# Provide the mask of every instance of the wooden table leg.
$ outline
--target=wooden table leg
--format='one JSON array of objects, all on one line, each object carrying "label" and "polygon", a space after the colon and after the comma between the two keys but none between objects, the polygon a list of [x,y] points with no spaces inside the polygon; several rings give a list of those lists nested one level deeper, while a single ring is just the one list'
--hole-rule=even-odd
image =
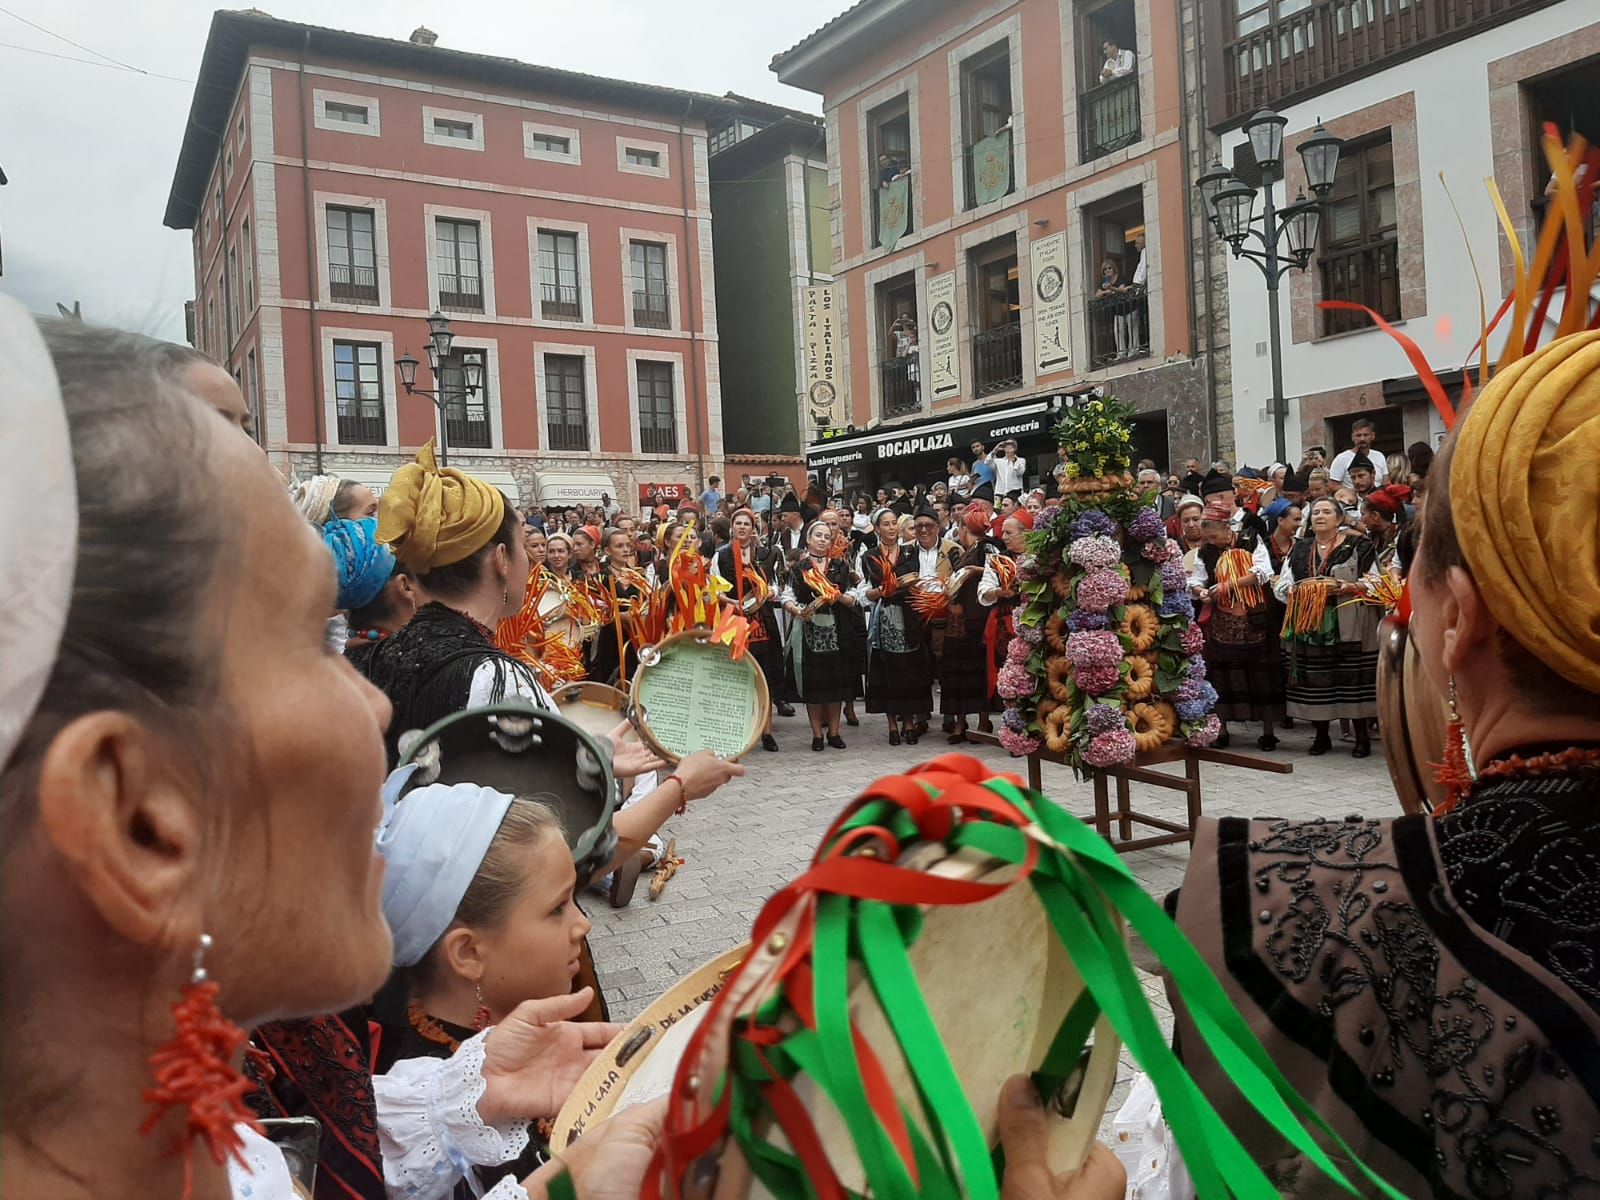
[{"label": "wooden table leg", "polygon": [[1120,839],[1125,841],[1132,838],[1131,804],[1131,786],[1129,780],[1119,772],[1117,778],[1117,796],[1118,802],[1117,811]]},{"label": "wooden table leg", "polygon": [[1035,792],[1042,792],[1042,765],[1038,753],[1028,755],[1028,776],[1030,789]]},{"label": "wooden table leg", "polygon": [[1102,770],[1094,770],[1093,775],[1093,782],[1095,806],[1095,826],[1098,833],[1109,841],[1111,837],[1109,798],[1106,773]]},{"label": "wooden table leg", "polygon": [[1185,771],[1186,783],[1185,792],[1188,812],[1189,842],[1193,843],[1199,820],[1202,814],[1202,800],[1199,759],[1191,753],[1185,756]]}]

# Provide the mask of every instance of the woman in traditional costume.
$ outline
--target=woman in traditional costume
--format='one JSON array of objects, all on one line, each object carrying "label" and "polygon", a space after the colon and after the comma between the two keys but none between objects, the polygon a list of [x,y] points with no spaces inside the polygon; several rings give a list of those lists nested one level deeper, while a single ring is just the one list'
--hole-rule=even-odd
[{"label": "woman in traditional costume", "polygon": [[[992,710],[999,711],[1004,705],[996,690],[998,671],[1005,664],[1011,643],[1016,634],[1016,614],[1021,604],[1021,597],[1017,582],[1017,563],[1027,553],[1026,536],[1033,528],[1033,513],[1025,508],[1004,518],[1000,527],[1004,555],[990,557],[985,566],[978,590],[978,602],[990,608],[984,637],[988,648],[987,692]],[[1003,556],[1005,562],[996,561]]]},{"label": "woman in traditional costume", "polygon": [[[852,697],[843,704],[844,723],[852,727],[860,724],[855,707],[855,698],[863,693],[867,662],[868,633],[864,608],[858,601],[840,610],[840,633],[856,675]],[[850,514],[842,509],[825,509],[820,518],[834,531],[829,553],[830,558],[846,560],[859,579],[859,547],[850,535],[852,525]]]},{"label": "woman in traditional costume", "polygon": [[888,719],[888,744],[917,743],[917,719],[932,710],[932,662],[922,621],[910,603],[916,578],[916,544],[901,541],[899,517],[892,509],[881,508],[873,516],[877,547],[862,551],[859,596],[864,605],[870,605],[866,683],[866,708],[869,713],[884,713]]},{"label": "woman in traditional costume", "polygon": [[826,744],[840,750],[846,747],[839,730],[842,703],[856,695],[860,683],[848,633],[844,631],[842,614],[857,602],[852,593],[858,582],[846,558],[831,557],[833,529],[819,518],[805,528],[805,552],[790,569],[779,596],[784,609],[796,623],[790,634],[787,652],[786,688],[790,701],[804,702],[813,734],[812,749],[820,752]]},{"label": "woman in traditional costume", "polygon": [[544,566],[552,575],[564,581],[570,582],[572,575],[572,565],[574,550],[573,538],[565,532],[557,530],[546,532],[546,557]]},{"label": "woman in traditional costume", "polygon": [[1343,603],[1366,595],[1367,581],[1375,576],[1375,557],[1371,542],[1345,527],[1339,503],[1326,497],[1310,504],[1311,535],[1299,539],[1272,586],[1289,611],[1281,634],[1291,660],[1286,699],[1288,716],[1313,722],[1315,737],[1308,753],[1319,756],[1331,750],[1330,721],[1350,720],[1355,730],[1354,758],[1366,758],[1371,752],[1368,722],[1376,716],[1377,629],[1382,613],[1369,603]]},{"label": "woman in traditional costume", "polygon": [[966,740],[968,713],[980,714],[985,720],[990,709],[989,686],[989,649],[983,637],[991,614],[978,598],[983,575],[991,555],[999,552],[990,536],[989,512],[974,505],[967,510],[955,536],[962,552],[955,565],[954,577],[963,579],[949,603],[940,669],[940,713],[948,721],[955,721],[946,738],[953,745]]},{"label": "woman in traditional costume", "polygon": [[[1440,777],[1452,798],[1430,817],[1201,821],[1177,905],[1178,921],[1207,959],[1277,1066],[1358,1155],[1407,1197],[1577,1197],[1600,1192],[1600,929],[1594,896],[1600,873],[1600,472],[1600,332],[1572,333],[1500,369],[1461,417],[1432,467],[1417,557],[1409,578],[1412,608],[1409,626],[1428,679],[1448,697],[1452,718]],[[1177,1037],[1194,1077],[1256,1159],[1302,1195],[1313,1168],[1230,1104],[1237,1095],[1226,1070],[1204,1053],[1179,996]],[[1333,522],[1319,501],[1317,538],[1327,538]]]},{"label": "woman in traditional costume", "polygon": [[[754,513],[747,509],[740,509],[733,513],[730,524],[732,541],[717,552],[711,563],[712,573],[731,584],[728,596],[750,622],[748,651],[761,669],[773,700],[781,699],[783,684],[783,647],[775,611],[780,573],[781,556],[775,548],[762,545],[758,537]],[[771,713],[761,741],[764,750],[775,752],[780,748],[771,731]]]},{"label": "woman in traditional costume", "polygon": [[[379,986],[392,953],[372,846],[389,705],[351,669],[327,629],[334,601],[326,547],[311,535],[257,446],[170,377],[170,346],[72,321],[36,322],[11,300],[0,301],[0,444],[28,447],[0,477],[0,816],[4,821],[4,1085],[0,1140],[7,1196],[186,1196],[196,1200],[289,1200],[300,1195],[282,1154],[249,1122],[238,1064],[247,1028],[263,1020],[351,1006]],[[556,1050],[564,1031],[509,1020],[462,1057],[430,1066],[405,1093],[373,1087],[360,1041],[315,1040],[349,1071],[334,1103],[363,1116],[344,1145],[350,1177],[323,1163],[318,1195],[383,1198],[388,1152],[422,1155],[447,1188],[460,1160],[527,1117],[514,1111],[522,1090],[575,1065]],[[570,1160],[579,1190],[641,1178],[624,1147],[606,1162]],[[559,1167],[526,1182],[541,1197]],[[648,1139],[649,1120],[620,1117]]]},{"label": "woman in traditional costume", "polygon": [[1225,747],[1230,739],[1226,722],[1259,723],[1263,729],[1256,745],[1266,752],[1278,746],[1273,727],[1285,716],[1284,680],[1278,642],[1278,628],[1273,626],[1269,597],[1273,576],[1266,538],[1252,538],[1253,550],[1241,547],[1241,534],[1231,527],[1232,497],[1218,494],[1207,503],[1202,526],[1206,539],[1198,552],[1188,583],[1196,600],[1209,608],[1204,618],[1206,676],[1218,693],[1215,711],[1223,727],[1214,745]]},{"label": "woman in traditional costume", "polygon": [[1381,573],[1398,573],[1399,561],[1398,539],[1407,519],[1407,504],[1412,500],[1412,488],[1403,484],[1392,483],[1375,489],[1363,498],[1361,509],[1362,527],[1375,549],[1377,571]]}]

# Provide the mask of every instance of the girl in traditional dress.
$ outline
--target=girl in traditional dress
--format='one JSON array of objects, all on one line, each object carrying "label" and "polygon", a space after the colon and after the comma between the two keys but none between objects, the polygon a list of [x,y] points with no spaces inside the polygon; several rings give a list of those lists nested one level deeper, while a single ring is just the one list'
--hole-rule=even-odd
[{"label": "girl in traditional dress", "polygon": [[1209,605],[1209,616],[1205,623],[1205,659],[1209,680],[1219,693],[1215,711],[1223,724],[1216,744],[1225,748],[1229,739],[1227,721],[1259,722],[1263,730],[1256,744],[1266,752],[1277,747],[1273,726],[1285,716],[1284,678],[1279,656],[1277,628],[1273,626],[1268,590],[1273,577],[1266,539],[1252,538],[1253,550],[1241,548],[1241,535],[1230,527],[1233,505],[1230,496],[1218,495],[1207,504],[1202,525],[1206,540],[1199,550],[1188,581],[1197,601]]},{"label": "girl in traditional dress", "polygon": [[1274,583],[1275,592],[1290,608],[1283,635],[1290,654],[1287,712],[1292,718],[1312,720],[1316,734],[1309,753],[1322,756],[1331,748],[1330,721],[1348,718],[1356,730],[1353,757],[1364,758],[1371,754],[1368,721],[1376,716],[1377,629],[1381,613],[1370,604],[1340,604],[1367,591],[1364,580],[1375,575],[1375,557],[1371,542],[1343,526],[1344,514],[1337,502],[1327,497],[1311,503],[1311,535],[1299,539]]},{"label": "girl in traditional dress", "polygon": [[955,576],[965,576],[949,604],[940,670],[940,713],[955,723],[946,736],[953,745],[965,741],[968,712],[986,716],[990,709],[988,678],[988,649],[984,636],[990,614],[979,598],[982,576],[991,555],[999,552],[990,537],[988,511],[976,506],[968,509],[956,534],[962,553],[955,566]]},{"label": "girl in traditional dress", "polygon": [[789,572],[779,596],[784,609],[795,621],[787,647],[786,691],[790,700],[805,703],[813,735],[812,750],[821,751],[826,744],[840,750],[846,746],[839,734],[841,705],[858,694],[859,676],[853,660],[848,634],[842,631],[842,617],[856,602],[853,590],[858,582],[847,560],[830,556],[834,530],[821,519],[813,521],[805,530],[805,551]]},{"label": "girl in traditional dress", "polygon": [[[1281,496],[1261,512],[1269,534],[1261,542],[1267,549],[1273,580],[1281,573],[1290,552],[1299,539],[1304,518],[1304,503]],[[1286,608],[1284,603],[1273,587],[1268,593],[1270,627],[1275,631],[1282,631]],[[1290,671],[1288,652],[1282,641],[1280,632],[1278,647],[1281,674],[1286,681]],[[1279,723],[1286,729],[1294,728],[1294,719],[1286,714]]]},{"label": "girl in traditional dress", "polygon": [[[732,585],[729,595],[750,622],[748,651],[760,667],[767,682],[770,696],[775,699],[781,697],[783,684],[783,649],[776,614],[778,566],[780,555],[774,548],[763,546],[758,538],[755,514],[748,509],[740,509],[733,514],[730,525],[732,541],[715,554],[711,565],[713,573]],[[767,728],[762,735],[762,748],[773,753],[779,748],[771,729],[771,718],[769,712]]]},{"label": "girl in traditional dress", "polygon": [[[1004,665],[1010,644],[1016,633],[1015,618],[1021,600],[1014,569],[1005,572],[1004,578],[993,554],[986,562],[978,590],[978,603],[990,607],[984,640],[988,649],[986,686],[991,710],[998,711],[1004,705],[995,688],[999,668]],[[1026,552],[1026,536],[1034,525],[1031,511],[1023,510],[1004,518],[1001,533],[1004,556],[1014,565]],[[988,732],[986,719],[980,723],[980,730]]]},{"label": "girl in traditional dress", "polygon": [[551,531],[546,533],[546,548],[545,567],[551,574],[564,581],[570,580],[573,551],[573,540],[569,534],[561,531]]},{"label": "girl in traditional dress", "polygon": [[[843,721],[850,726],[859,726],[854,697],[861,695],[866,671],[867,647],[867,628],[863,607],[858,602],[839,613],[841,624],[841,638],[845,643],[856,677],[853,696],[843,705]],[[829,553],[831,558],[843,558],[850,563],[859,579],[859,568],[855,565],[860,554],[850,534],[852,525],[849,513],[841,508],[823,510],[820,518],[834,531]]]},{"label": "girl in traditional dress", "polygon": [[916,544],[901,541],[899,518],[891,509],[882,508],[873,516],[878,545],[862,552],[860,598],[871,606],[868,640],[866,703],[868,713],[884,713],[888,719],[890,745],[918,742],[917,719],[932,709],[932,662],[923,622],[909,603],[917,576]]}]

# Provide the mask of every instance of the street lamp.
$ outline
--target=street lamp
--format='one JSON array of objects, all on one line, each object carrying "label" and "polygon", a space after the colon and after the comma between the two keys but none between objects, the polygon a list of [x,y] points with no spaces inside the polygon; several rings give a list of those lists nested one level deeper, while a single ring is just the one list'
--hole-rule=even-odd
[{"label": "street lamp", "polygon": [[[1274,187],[1283,177],[1284,116],[1266,109],[1254,114],[1242,128],[1260,171],[1263,211],[1258,219],[1254,212],[1258,190],[1239,180],[1218,161],[1195,181],[1213,230],[1229,244],[1234,257],[1252,260],[1265,276],[1269,302],[1269,337],[1272,379],[1271,411],[1274,419],[1276,455],[1279,462],[1288,462],[1286,439],[1287,406],[1283,396],[1278,283],[1289,270],[1307,270],[1314,252],[1321,225],[1323,201],[1333,186],[1342,143],[1320,124],[1298,147],[1312,196],[1308,198],[1302,192],[1280,212],[1275,208]],[[1253,238],[1260,248],[1247,246]]]},{"label": "street lamp", "polygon": [[427,320],[429,332],[425,347],[430,367],[435,379],[435,389],[417,388],[416,383],[419,360],[408,351],[394,362],[405,394],[426,396],[433,400],[439,415],[439,462],[441,466],[448,466],[447,448],[448,406],[455,401],[464,401],[478,394],[483,385],[483,364],[475,358],[462,364],[463,387],[445,385],[440,372],[441,365],[449,360],[455,337],[447,317],[437,310]]}]

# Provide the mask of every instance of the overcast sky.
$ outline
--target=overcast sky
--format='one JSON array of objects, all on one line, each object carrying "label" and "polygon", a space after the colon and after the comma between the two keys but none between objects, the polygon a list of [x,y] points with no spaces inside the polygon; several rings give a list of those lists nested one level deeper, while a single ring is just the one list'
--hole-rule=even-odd
[{"label": "overcast sky", "polygon": [[[10,184],[0,189],[0,228],[4,258],[0,287],[41,313],[78,300],[87,319],[183,340],[183,302],[194,294],[189,233],[165,229],[162,218],[214,3],[150,0],[142,3],[72,0],[0,0],[0,89],[7,117],[0,129],[0,160]],[[817,112],[820,98],[782,86],[766,67],[771,58],[847,7],[849,0],[454,0],[314,0],[261,0],[275,17],[404,39],[420,23],[437,31],[441,46],[508,56],[539,64],[715,93],[731,91]],[[102,61],[103,54],[150,74],[65,60]]]}]

